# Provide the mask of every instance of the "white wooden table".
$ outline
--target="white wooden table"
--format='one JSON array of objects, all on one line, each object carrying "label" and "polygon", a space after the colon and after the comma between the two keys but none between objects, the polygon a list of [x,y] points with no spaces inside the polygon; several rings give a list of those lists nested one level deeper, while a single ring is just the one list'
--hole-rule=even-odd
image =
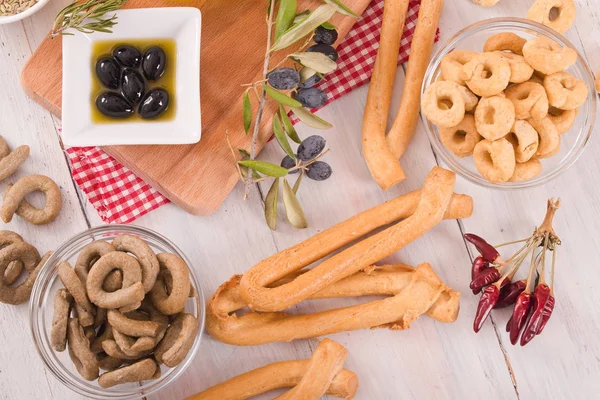
[{"label": "white wooden table", "polygon": [[[456,191],[469,194],[475,199],[475,213],[469,220],[443,222],[431,232],[387,260],[415,265],[428,260],[446,283],[462,293],[461,310],[458,322],[443,325],[423,316],[408,331],[373,330],[332,335],[350,351],[346,367],[359,375],[360,385],[357,399],[596,399],[600,390],[600,268],[598,262],[600,255],[600,142],[594,137],[578,163],[561,177],[542,187],[514,193],[485,190],[458,178]],[[326,183],[304,182],[299,195],[308,215],[310,228],[299,231],[281,222],[277,232],[271,232],[263,222],[261,198],[255,189],[249,201],[243,202],[241,186],[235,189],[217,213],[207,217],[193,217],[172,205],[164,206],[135,222],[170,237],[192,259],[206,297],[234,273],[241,273],[257,262],[363,210],[421,186],[427,173],[437,162],[421,126],[402,161],[409,179],[386,194],[373,183],[360,153],[361,119],[368,87],[364,87],[326,107],[320,114],[336,126],[325,134],[332,152],[324,158],[333,165],[334,175]],[[525,236],[543,217],[547,197],[560,196],[564,202],[554,224],[563,242],[557,257],[556,310],[544,333],[525,348],[511,346],[504,329],[509,310],[495,311],[478,336],[471,329],[477,299],[468,291],[471,252],[460,237],[463,232],[478,232],[496,244]],[[53,0],[45,9],[24,22],[0,27],[0,133],[11,145],[30,144],[33,155],[16,176],[42,172],[56,179],[64,194],[64,209],[56,222],[36,228],[18,219],[1,228],[17,231],[44,252],[54,248],[67,238],[90,227],[103,223],[73,182],[59,136],[60,121],[25,96],[19,86],[20,69],[50,29],[54,16],[68,0]],[[14,399],[78,399],[43,367],[30,336],[27,305],[15,307],[0,304],[0,397]],[[205,334],[196,360],[180,379],[150,399],[180,399],[238,374],[274,361],[309,357],[316,344],[316,339],[251,347],[239,347],[221,344]],[[493,16],[524,16],[532,1],[503,0],[494,8],[484,9],[467,0],[447,0],[440,24],[442,42],[466,25]],[[594,71],[600,68],[600,3],[596,0],[577,0],[578,12],[576,24],[566,35],[587,57]],[[353,301],[310,302],[299,308],[309,312]],[[260,158],[278,162],[282,155],[276,144],[269,144]],[[398,105],[403,72],[399,67],[393,108]],[[298,132],[304,137],[316,133],[302,125]]]}]

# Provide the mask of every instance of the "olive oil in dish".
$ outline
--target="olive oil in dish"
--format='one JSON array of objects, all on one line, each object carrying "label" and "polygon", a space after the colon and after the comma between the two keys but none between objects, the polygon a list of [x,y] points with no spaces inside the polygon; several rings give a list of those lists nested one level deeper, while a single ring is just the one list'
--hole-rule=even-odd
[{"label": "olive oil in dish", "polygon": [[93,123],[153,122],[168,121],[174,119],[176,112],[175,76],[176,72],[176,45],[173,39],[135,39],[133,40],[116,40],[98,41],[93,44],[91,65],[92,71],[92,91],[90,97],[91,114]]}]

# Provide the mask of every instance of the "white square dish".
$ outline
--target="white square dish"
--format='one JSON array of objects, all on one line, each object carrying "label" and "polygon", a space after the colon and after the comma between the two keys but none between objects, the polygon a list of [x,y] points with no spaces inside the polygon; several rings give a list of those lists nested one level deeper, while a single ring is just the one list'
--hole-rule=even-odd
[{"label": "white square dish", "polygon": [[[88,34],[73,31],[73,36],[63,36],[62,126],[62,141],[67,146],[99,146],[122,145],[163,144],[191,144],[199,141],[201,134],[200,92],[199,86],[201,13],[199,9],[186,7],[171,7],[124,10],[116,11],[118,18],[112,33],[96,33]],[[111,40],[125,43],[129,40],[140,40],[143,39],[172,39],[175,44],[175,94],[170,94],[176,98],[174,117],[167,121],[154,120],[136,121],[118,120],[108,123],[95,123],[92,117],[93,98],[93,47],[95,42]]]}]

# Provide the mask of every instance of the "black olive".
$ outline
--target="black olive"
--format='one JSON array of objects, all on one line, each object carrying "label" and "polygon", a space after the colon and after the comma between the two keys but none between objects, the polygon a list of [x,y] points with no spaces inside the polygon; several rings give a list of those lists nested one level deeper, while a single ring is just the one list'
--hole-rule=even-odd
[{"label": "black olive", "polygon": [[112,89],[117,89],[119,85],[120,72],[120,68],[118,64],[113,57],[103,57],[98,60],[95,67],[97,76],[101,83],[106,87]]},{"label": "black olive", "polygon": [[146,50],[143,57],[142,64],[142,70],[146,79],[151,80],[156,80],[160,78],[164,73],[166,66],[166,55],[163,49],[157,46],[153,46]]},{"label": "black olive", "polygon": [[125,118],[129,116],[133,113],[133,107],[124,97],[119,94],[111,92],[106,92],[99,95],[96,99],[96,106],[100,112],[106,116],[113,118]]},{"label": "black olive", "polygon": [[338,33],[335,29],[331,30],[323,27],[324,26],[320,26],[316,28],[315,33],[313,37],[313,41],[320,44],[332,45],[336,41],[338,37]]},{"label": "black olive", "polygon": [[311,46],[306,49],[306,52],[317,52],[325,54],[327,57],[334,61],[338,60],[338,54],[334,47],[330,45],[322,44],[317,44],[312,46]]},{"label": "black olive", "polygon": [[145,94],[145,82],[141,74],[133,69],[127,68],[122,71],[120,85],[122,94],[130,103],[137,104]]},{"label": "black olive", "polygon": [[120,45],[113,50],[113,56],[122,66],[126,67],[135,68],[139,67],[142,55],[140,51],[136,48],[130,45]]},{"label": "black olive", "polygon": [[167,110],[169,103],[169,95],[167,91],[159,88],[160,89],[154,89],[148,92],[144,97],[138,108],[138,112],[142,118],[146,119],[150,119],[155,118],[159,116]]}]

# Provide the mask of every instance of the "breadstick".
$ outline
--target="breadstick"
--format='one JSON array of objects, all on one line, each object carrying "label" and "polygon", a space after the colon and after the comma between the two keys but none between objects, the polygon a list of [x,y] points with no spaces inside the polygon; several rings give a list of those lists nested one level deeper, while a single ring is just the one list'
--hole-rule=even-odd
[{"label": "breadstick", "polygon": [[[326,339],[319,344],[310,360],[287,361],[270,364],[235,377],[188,398],[185,400],[240,400],[245,399],[280,388],[289,387],[297,387],[304,378],[308,376],[310,370],[326,372],[329,376],[329,371],[319,366],[319,362],[323,357],[323,350],[327,351],[330,347],[334,347],[332,343],[344,349],[340,345],[330,340]],[[358,387],[358,379],[355,373],[342,368],[340,371],[330,377],[328,386],[323,394],[327,394],[339,398],[352,399]],[[301,393],[303,399],[308,397]]]},{"label": "breadstick", "polygon": [[348,352],[343,346],[329,339],[325,339],[319,343],[310,360],[306,373],[298,384],[287,392],[282,395],[277,397],[278,400],[291,400],[295,399],[318,400],[321,396],[325,394],[332,380],[343,368]]},{"label": "breadstick", "polygon": [[[421,192],[421,197],[414,213],[402,221],[353,245],[328,259],[290,283],[273,288],[267,286],[290,274],[305,267],[321,257],[314,258],[314,254],[322,254],[319,248],[327,248],[329,253],[340,246],[328,246],[328,242],[336,240],[335,233],[337,226],[325,231],[319,235],[320,239],[307,244],[308,240],[272,256],[250,268],[243,276],[240,285],[241,296],[254,311],[280,311],[298,303],[326,287],[367,267],[392,254],[422,235],[439,223],[443,218],[450,203],[456,174],[435,166],[428,176]],[[357,231],[357,227],[351,225],[348,230],[353,233]],[[356,235],[351,239],[358,239]]]},{"label": "breadstick", "polygon": [[[237,317],[234,312],[248,306],[241,296],[239,284],[241,276],[236,275],[219,287],[208,303],[206,324],[208,333],[215,338],[223,342],[236,345],[256,345],[279,341],[285,342],[297,339],[315,337],[345,331],[381,327],[387,327],[393,330],[405,329],[424,312],[448,322],[457,318],[459,294],[443,284],[428,264],[423,264],[415,269],[402,268],[397,272],[407,274],[409,279],[408,284],[392,297],[354,306],[304,315],[289,315],[281,312],[271,313],[251,312]],[[338,290],[348,292],[352,291],[342,287]],[[378,294],[365,292],[361,295]],[[316,298],[321,296],[315,293]]]},{"label": "breadstick", "polygon": [[444,0],[421,0],[417,23],[412,40],[410,56],[408,61],[401,101],[396,118],[387,136],[387,142],[390,149],[396,158],[400,158],[404,153],[414,134],[419,117],[420,97],[421,88],[426,70],[430,59],[441,12],[444,4]]},{"label": "breadstick", "polygon": [[409,3],[409,0],[385,0],[380,44],[371,80],[363,118],[362,135],[362,152],[372,176],[379,186],[385,190],[405,179],[405,175],[399,162],[390,149],[386,141],[387,121],[397,64],[399,48]]}]

